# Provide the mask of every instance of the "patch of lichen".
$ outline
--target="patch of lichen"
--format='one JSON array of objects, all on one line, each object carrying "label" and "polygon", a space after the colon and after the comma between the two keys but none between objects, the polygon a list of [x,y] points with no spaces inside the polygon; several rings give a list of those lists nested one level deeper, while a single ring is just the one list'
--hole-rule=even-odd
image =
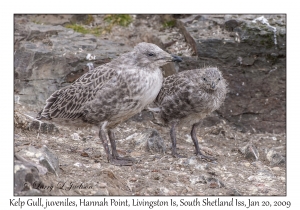
[{"label": "patch of lichen", "polygon": [[245,24],[241,26],[242,30],[243,30],[246,37],[248,37],[245,41],[250,45],[256,44],[255,43],[255,42],[259,44],[260,46],[264,46],[266,49],[270,49],[275,46],[274,39],[274,33],[268,26],[264,25],[260,25],[258,26],[254,25],[254,23],[249,24]]},{"label": "patch of lichen", "polygon": [[111,26],[118,25],[126,27],[132,22],[132,17],[130,15],[126,14],[109,14],[104,17],[104,20],[110,24]]},{"label": "patch of lichen", "polygon": [[166,28],[171,28],[175,26],[176,24],[176,20],[175,19],[173,20],[166,21],[163,23],[163,27]]},{"label": "patch of lichen", "polygon": [[102,34],[103,33],[103,29],[100,27],[88,28],[83,25],[77,24],[68,24],[64,26],[67,28],[73,29],[76,32],[84,34],[92,34],[96,36],[98,36]]},{"label": "patch of lichen", "polygon": [[84,34],[92,34],[96,36],[100,36],[102,34],[108,33],[112,31],[113,26],[118,25],[126,27],[127,26],[132,22],[132,19],[130,15],[112,14],[110,15],[106,15],[103,20],[107,23],[102,27],[92,27],[86,26],[84,25],[88,25],[92,22],[94,22],[94,18],[92,15],[88,15],[83,24],[72,23],[70,24],[65,25],[66,28],[70,28],[77,32]]},{"label": "patch of lichen", "polygon": [[274,39],[274,34],[272,33],[267,33],[262,35],[261,34],[260,40],[261,38],[260,43],[260,44],[266,47],[266,49],[269,49],[275,46]]},{"label": "patch of lichen", "polygon": [[39,21],[35,20],[31,21],[35,24],[41,25],[42,23]]}]

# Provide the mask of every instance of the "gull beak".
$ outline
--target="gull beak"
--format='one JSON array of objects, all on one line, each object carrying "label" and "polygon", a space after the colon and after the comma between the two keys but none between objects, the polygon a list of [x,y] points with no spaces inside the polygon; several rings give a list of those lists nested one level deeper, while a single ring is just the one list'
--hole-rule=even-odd
[{"label": "gull beak", "polygon": [[215,89],[215,84],[216,83],[212,82],[211,87],[211,89]]},{"label": "gull beak", "polygon": [[175,55],[171,55],[172,57],[172,62],[182,62],[182,61],[181,57]]}]

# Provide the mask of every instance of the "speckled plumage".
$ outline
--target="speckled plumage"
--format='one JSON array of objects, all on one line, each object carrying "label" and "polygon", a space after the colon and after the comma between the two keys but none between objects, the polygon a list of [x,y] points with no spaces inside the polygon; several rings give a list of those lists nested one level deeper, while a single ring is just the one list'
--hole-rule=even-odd
[{"label": "speckled plumage", "polygon": [[[113,134],[111,130],[119,124],[142,110],[145,106],[153,101],[156,97],[162,85],[163,77],[159,67],[171,61],[180,61],[180,57],[172,56],[153,44],[147,43],[139,43],[132,51],[124,54],[113,60],[109,63],[102,65],[88,72],[80,77],[71,85],[54,92],[46,101],[46,105],[39,115],[37,119],[50,119],[54,118],[71,119],[81,118],[85,121],[99,125],[100,129],[99,136],[103,143],[109,160],[117,165],[125,165],[130,163],[115,160],[120,159],[116,152]],[[108,132],[112,147],[113,157],[111,156],[107,145],[106,132]]]},{"label": "speckled plumage", "polygon": [[171,126],[172,154],[174,156],[179,156],[176,152],[176,139],[175,132],[176,126],[193,126],[191,133],[191,135],[195,145],[196,153],[205,157],[199,150],[198,141],[195,136],[195,129],[199,122],[210,113],[216,110],[221,106],[225,99],[227,90],[226,86],[226,82],[223,77],[221,72],[215,67],[208,67],[206,68],[184,71],[165,78],[163,85],[155,101],[160,111],[160,116],[165,123]]}]

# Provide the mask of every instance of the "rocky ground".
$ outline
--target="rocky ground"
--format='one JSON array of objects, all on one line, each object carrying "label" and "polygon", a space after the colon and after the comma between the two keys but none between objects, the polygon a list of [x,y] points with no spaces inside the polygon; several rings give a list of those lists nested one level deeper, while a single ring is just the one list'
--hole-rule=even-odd
[{"label": "rocky ground", "polygon": [[[148,112],[138,115],[119,126],[116,130],[117,148],[120,155],[134,157],[137,163],[132,166],[114,166],[108,163],[103,147],[98,137],[98,128],[90,125],[77,123],[76,125],[55,123],[55,127],[47,126],[41,126],[24,114],[30,112],[20,105],[15,106],[15,153],[34,164],[40,164],[49,169],[39,170],[39,178],[26,180],[34,184],[26,190],[20,187],[16,194],[23,195],[147,195],[265,195],[286,195],[286,171],[285,164],[286,134],[258,134],[242,133],[229,126],[225,121],[213,126],[199,128],[197,133],[201,148],[205,153],[217,158],[216,162],[207,162],[194,155],[194,148],[190,135],[190,128],[185,127],[178,132],[178,152],[185,157],[179,159],[171,156],[171,146],[168,128],[153,123],[153,116]],[[58,160],[56,167],[51,157],[49,161],[53,166],[49,168],[49,164],[42,164],[40,160],[42,156],[38,155],[44,144]],[[15,176],[15,180],[22,186],[24,182]],[[41,171],[47,172],[43,175]]]},{"label": "rocky ground", "polygon": [[[98,127],[82,123],[45,122],[41,124],[33,119],[40,107],[32,106],[16,99],[14,117],[15,122],[14,139],[15,165],[15,195],[206,195],[286,195],[286,132],[273,133],[263,132],[250,132],[240,129],[218,114],[213,112],[211,118],[216,120],[209,121],[199,128],[197,133],[201,149],[207,154],[217,158],[216,162],[209,162],[194,155],[194,147],[189,134],[191,128],[185,127],[178,131],[178,152],[185,157],[179,159],[171,156],[171,146],[169,134],[169,128],[156,124],[153,114],[146,110],[130,119],[116,128],[117,148],[120,155],[133,157],[137,162],[132,166],[114,166],[108,163],[103,147],[98,137]],[[134,21],[127,27],[116,26],[112,28],[110,33],[101,34],[100,38],[122,43],[126,46],[132,47],[140,41],[151,41],[163,45],[168,52],[192,58],[196,53],[186,41],[179,29],[175,27],[162,27],[159,16],[142,15],[133,17]],[[30,21],[43,21],[43,17],[33,15],[26,19]],[[103,16],[99,15],[91,27],[102,24]],[[145,36],[148,32],[156,36]],[[161,18],[168,21],[168,15]],[[65,19],[61,19],[57,24],[61,24]],[[168,74],[167,68],[164,74]]]}]

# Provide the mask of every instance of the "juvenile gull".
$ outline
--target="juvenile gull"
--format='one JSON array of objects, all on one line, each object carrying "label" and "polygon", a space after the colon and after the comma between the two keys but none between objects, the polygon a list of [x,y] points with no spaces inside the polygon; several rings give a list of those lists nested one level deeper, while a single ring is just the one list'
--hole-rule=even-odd
[{"label": "juvenile gull", "polygon": [[214,158],[204,155],[200,150],[196,133],[196,127],[202,122],[201,120],[208,114],[219,108],[225,100],[227,90],[226,87],[226,82],[222,76],[222,73],[215,67],[209,67],[205,68],[185,71],[166,77],[163,83],[163,85],[154,103],[159,106],[159,115],[163,121],[165,123],[171,126],[170,134],[172,143],[172,155],[175,157],[180,157],[176,150],[176,127],[185,125],[192,126],[191,135],[196,151],[196,155],[199,155],[200,157],[213,160]]},{"label": "juvenile gull", "polygon": [[[46,104],[42,111],[38,115],[37,119],[50,119],[54,118],[65,119],[75,119],[79,118],[84,121],[98,125],[100,129],[99,136],[104,146],[108,161],[112,164],[117,165],[132,165],[132,159],[121,157],[117,153],[114,133],[112,130],[120,123],[138,113],[148,104],[152,102],[157,96],[162,85],[163,77],[159,67],[171,61],[182,61],[179,57],[167,53],[154,44],[146,43],[139,43],[132,51],[124,54],[115,59],[110,62],[93,69],[80,77],[74,83],[55,92],[47,99]],[[107,133],[111,144],[112,154],[110,152],[106,135]]]}]

